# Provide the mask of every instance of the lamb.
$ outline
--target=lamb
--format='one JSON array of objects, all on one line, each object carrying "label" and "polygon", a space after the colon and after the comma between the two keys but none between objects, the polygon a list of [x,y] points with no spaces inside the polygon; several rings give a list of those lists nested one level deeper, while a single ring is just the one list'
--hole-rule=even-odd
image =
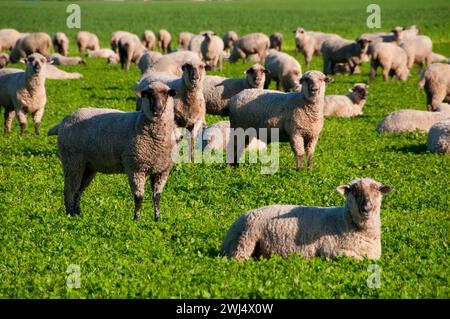
[{"label": "lamb", "polygon": [[157,36],[158,38],[158,46],[162,51],[164,54],[172,52],[171,51],[171,35],[167,30],[163,29],[160,29]]},{"label": "lamb", "polygon": [[10,58],[8,54],[4,53],[0,53],[0,69],[5,67],[9,64],[10,60]]},{"label": "lamb", "polygon": [[[300,80],[302,87],[301,92],[283,93],[275,91],[255,89],[245,90],[232,98],[229,103],[231,129],[241,128],[245,130],[252,128],[257,129],[256,136],[249,136],[249,140],[256,137],[260,140],[261,128],[267,129],[267,143],[271,142],[272,128],[278,129],[280,142],[289,141],[296,158],[297,171],[303,169],[303,159],[306,148],[308,166],[311,170],[313,163],[313,155],[323,124],[323,112],[325,89],[325,84],[333,81],[318,70],[305,72]],[[238,166],[238,161],[243,149],[237,150],[237,143],[233,142],[234,151],[231,155],[227,154],[227,162],[234,166]],[[250,142],[246,139],[245,143]]]},{"label": "lamb", "polygon": [[295,39],[296,47],[296,52],[301,52],[304,56],[305,62],[308,67],[312,60],[313,56],[321,54],[321,49],[324,41],[328,39],[336,38],[341,39],[338,35],[312,31],[306,31],[302,28],[298,28],[293,31]]},{"label": "lamb", "polygon": [[18,39],[21,38],[21,33],[14,29],[0,29],[0,51],[13,49]]},{"label": "lamb", "polygon": [[238,36],[236,32],[234,31],[228,31],[223,35],[224,49],[228,51],[232,48],[235,41],[238,40]]},{"label": "lamb", "polygon": [[367,99],[368,95],[368,85],[361,83],[355,83],[346,95],[333,95],[325,96],[324,115],[326,116],[349,117],[357,116],[363,114],[362,109]]},{"label": "lamb", "polygon": [[204,39],[201,44],[201,51],[203,59],[206,64],[208,68],[212,69],[214,71],[216,70],[216,66],[219,65],[219,70],[222,71],[222,60],[223,55],[222,54],[224,50],[224,45],[223,40],[219,37],[215,35],[215,33],[208,32],[203,34],[204,35]]},{"label": "lamb", "polygon": [[31,113],[34,125],[36,135],[39,135],[40,123],[44,113],[45,105],[47,100],[45,86],[47,58],[38,53],[33,53],[27,57],[26,61],[27,65],[25,71],[13,72],[5,74],[0,76],[0,106],[5,107],[5,116],[4,127],[5,133],[10,133],[15,113],[18,117],[20,125],[20,134],[24,135],[27,120],[26,113]]},{"label": "lamb", "polygon": [[444,154],[450,154],[450,116],[448,119],[440,122],[435,123],[431,128],[428,134],[427,143],[427,149],[433,153]]},{"label": "lamb", "polygon": [[229,63],[234,63],[240,58],[245,59],[249,55],[254,53],[258,54],[262,63],[263,63],[268,50],[270,46],[270,40],[268,36],[262,33],[253,33],[243,36],[234,42],[229,59]]},{"label": "lamb", "polygon": [[130,64],[132,62],[138,63],[139,60],[146,50],[144,46],[136,35],[124,35],[119,40],[119,56],[122,69],[129,70]]},{"label": "lamb", "polygon": [[143,78],[147,74],[154,72],[163,72],[178,76],[179,78],[183,72],[181,67],[186,63],[190,62],[194,63],[200,63],[201,61],[197,54],[193,52],[187,51],[180,51],[178,52],[174,52],[163,56],[151,65],[143,75]]},{"label": "lamb", "polygon": [[423,64],[427,65],[432,62],[432,42],[430,38],[422,35],[420,36],[409,37],[403,40],[399,45],[401,48],[405,50],[407,57],[407,65],[410,70],[415,63],[418,66],[419,72],[421,71]]},{"label": "lamb", "polygon": [[54,54],[49,55],[50,58],[53,62],[53,64],[58,65],[85,65],[86,63],[82,58],[78,57],[67,57],[62,55],[58,53],[54,53]]},{"label": "lamb", "polygon": [[218,76],[206,76],[203,85],[203,92],[206,105],[206,112],[209,114],[221,115],[223,116],[228,114],[228,109],[227,109],[229,100],[235,95],[244,90],[253,88],[262,89],[264,85],[267,71],[264,67],[258,64],[256,64],[245,71],[246,77],[244,78],[226,78]]},{"label": "lamb", "polygon": [[44,56],[47,56],[49,53],[49,48],[53,45],[50,37],[47,33],[40,32],[36,33],[25,35],[18,40],[10,54],[10,59],[13,63],[17,62],[21,59],[25,58],[33,53],[39,53]]},{"label": "lamb", "polygon": [[[116,56],[116,54],[113,50],[105,48],[101,48],[97,50],[87,50],[87,56],[90,58],[109,58],[112,56]],[[118,60],[118,56],[117,54],[117,58]]]},{"label": "lamb", "polygon": [[438,63],[434,63],[426,67],[426,68],[422,73],[421,79],[418,84],[418,88],[424,87],[426,93],[427,99],[427,109],[431,111],[435,110],[438,104],[444,101],[445,102],[450,103],[450,65]]},{"label": "lamb", "polygon": [[188,50],[189,44],[191,40],[191,39],[196,35],[190,32],[180,32],[178,39],[178,48],[184,50]]},{"label": "lamb", "polygon": [[81,74],[77,72],[67,72],[59,69],[55,66],[51,65],[47,65],[46,79],[55,80],[66,80],[77,79],[81,79],[83,78],[82,74]]},{"label": "lamb", "polygon": [[355,69],[362,61],[367,51],[368,46],[371,40],[363,38],[358,40],[359,41],[354,41],[336,38],[331,38],[324,41],[322,45],[321,52],[323,56],[324,68],[324,74],[334,74],[334,68],[336,63],[348,63],[353,73]]},{"label": "lamb", "polygon": [[154,48],[156,39],[154,32],[151,30],[146,30],[142,33],[141,38],[142,44],[143,44],[145,48],[151,51]]},{"label": "lamb", "polygon": [[223,242],[221,249],[221,254],[239,260],[246,260],[252,257],[258,258],[262,257],[267,258],[275,254],[285,258],[292,254],[300,254],[308,260],[314,257],[322,257],[334,259],[338,256],[352,257],[362,261],[365,257],[376,260],[381,258],[381,221],[380,216],[382,196],[391,192],[393,188],[369,178],[355,179],[348,184],[337,187],[337,191],[346,197],[345,206],[326,207],[283,205],[273,205],[251,210],[240,216],[231,226]]},{"label": "lamb", "polygon": [[270,40],[270,48],[278,51],[282,51],[283,34],[278,32],[274,32],[276,33],[271,34],[269,38]]},{"label": "lamb", "polygon": [[64,32],[58,32],[53,36],[52,41],[53,45],[56,53],[58,53],[64,56],[67,56],[69,52],[69,40]]},{"label": "lamb", "polygon": [[442,105],[433,112],[406,109],[393,112],[385,117],[376,128],[377,132],[395,133],[410,132],[417,130],[424,132],[428,132],[435,123],[450,118],[450,108],[444,105]]},{"label": "lamb", "polygon": [[432,63],[450,63],[450,58],[437,53],[432,52]]},{"label": "lamb", "polygon": [[281,52],[271,49],[266,57],[265,62],[265,67],[269,72],[266,78],[266,82],[265,87],[267,89],[270,83],[271,79],[276,80],[276,90],[284,89],[286,92],[291,91],[299,91],[301,88],[299,81],[302,75],[302,70],[300,65],[296,59],[286,53]]},{"label": "lamb", "polygon": [[[200,129],[204,126],[205,120],[205,100],[203,94],[203,83],[205,75],[205,64],[200,61],[186,62],[182,67],[182,78],[165,73],[152,71],[143,75],[136,86],[137,98],[141,91],[150,84],[156,81],[165,83],[177,92],[177,96],[174,101],[175,115],[175,121],[177,126],[186,128],[190,134],[190,158],[193,163],[194,159],[194,150],[196,137]],[[137,100],[137,110],[140,107],[139,98]]]},{"label": "lamb", "polygon": [[407,63],[407,55],[405,51],[400,47],[395,44],[391,43],[378,43],[373,46],[371,57],[371,65],[370,76],[371,80],[374,80],[378,66],[382,67],[383,80],[386,81],[388,80],[390,74],[395,75],[398,79],[402,81],[406,81],[408,77],[410,72]]},{"label": "lamb", "polygon": [[111,48],[117,55],[119,52],[119,41],[122,36],[131,35],[133,35],[134,34],[126,31],[116,31],[111,34],[110,41]]},{"label": "lamb", "polygon": [[64,200],[66,212],[71,215],[79,214],[81,196],[92,180],[97,172],[109,174],[120,173],[127,174],[131,190],[134,196],[134,218],[139,219],[142,204],[146,179],[150,176],[152,189],[155,220],[160,217],[160,197],[173,164],[172,158],[174,119],[173,98],[175,91],[164,84],[155,82],[142,91],[142,111],[136,112],[124,112],[112,109],[82,108],[65,117],[62,122],[49,129],[48,135],[58,135],[58,149],[64,173]]},{"label": "lamb", "polygon": [[80,53],[80,54],[84,52],[88,49],[93,50],[98,50],[100,47],[99,41],[98,37],[94,34],[86,31],[80,31],[79,33],[78,31],[76,38],[78,49]]},{"label": "lamb", "polygon": [[146,72],[148,68],[152,65],[163,56],[161,53],[152,51],[146,51],[141,57],[139,60],[138,65],[139,70],[140,68],[141,74],[142,74]]}]

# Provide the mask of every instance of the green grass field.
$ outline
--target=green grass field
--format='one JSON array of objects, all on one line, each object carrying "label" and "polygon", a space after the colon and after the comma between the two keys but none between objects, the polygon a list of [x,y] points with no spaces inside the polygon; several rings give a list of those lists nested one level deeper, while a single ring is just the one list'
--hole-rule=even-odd
[{"label": "green grass field", "polygon": [[[426,152],[426,135],[418,132],[394,135],[378,134],[374,128],[388,112],[404,108],[425,109],[425,93],[415,87],[418,80],[416,73],[405,83],[394,81],[385,83],[379,78],[370,83],[369,98],[362,117],[350,119],[327,118],[316,150],[314,171],[296,172],[293,153],[287,143],[280,146],[280,169],[273,175],[260,175],[260,164],[245,164],[234,170],[226,169],[224,164],[178,164],[173,168],[161,200],[162,221],[155,223],[148,185],[141,220],[133,221],[133,200],[125,175],[98,175],[81,200],[82,215],[71,219],[65,213],[63,202],[63,177],[54,137],[46,138],[45,132],[69,113],[83,106],[105,107],[133,111],[135,106],[132,87],[140,74],[134,64],[129,72],[121,71],[118,65],[107,65],[104,59],[89,59],[86,66],[60,67],[65,70],[82,72],[84,79],[79,81],[47,81],[48,102],[42,124],[42,136],[35,137],[29,120],[27,136],[19,137],[17,120],[12,135],[0,135],[0,298],[450,298],[449,232],[450,228],[450,157]],[[377,262],[340,257],[335,261],[317,258],[308,262],[297,255],[285,260],[275,256],[268,260],[237,262],[219,256],[220,246],[228,228],[239,215],[250,209],[276,203],[330,206],[344,204],[344,199],[334,189],[356,177],[370,177],[395,187],[394,192],[385,197],[382,207],[382,258]],[[337,33],[351,39],[369,30],[366,26],[366,7],[371,1],[346,0],[342,1],[253,1],[132,3],[81,2],[82,29],[97,33],[106,48],[111,31],[123,29],[140,34],[146,28],[156,30],[165,26],[175,37],[181,31],[215,30],[219,35],[228,30],[236,30],[240,35],[255,31],[284,33],[287,53],[295,54],[292,30],[296,27]],[[450,57],[450,6],[448,1],[400,1],[376,1],[382,8],[382,31],[395,26],[415,24],[434,41],[434,51]],[[71,41],[71,54],[77,54],[74,39],[77,29],[66,30],[66,6],[71,2],[24,2],[0,1],[0,28],[13,27],[23,32],[44,31],[52,34],[57,31],[66,31]],[[356,82],[367,82],[369,68],[366,62],[361,75],[334,76],[335,82],[327,87],[327,94],[343,94]],[[81,287],[76,289],[67,288],[67,270],[70,264],[80,265]],[[372,273],[366,270],[374,263],[381,268],[381,288],[369,288],[366,282]],[[225,65],[223,75],[231,77],[241,77],[248,64]],[[322,59],[315,56],[311,69],[322,70]],[[207,116],[208,125],[221,120],[218,116]],[[296,55],[303,67],[303,56]]]}]

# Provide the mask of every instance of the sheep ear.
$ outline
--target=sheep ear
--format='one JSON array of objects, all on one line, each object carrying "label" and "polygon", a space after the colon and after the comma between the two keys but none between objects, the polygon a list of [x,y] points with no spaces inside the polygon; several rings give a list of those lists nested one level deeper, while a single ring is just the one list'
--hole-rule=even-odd
[{"label": "sheep ear", "polygon": [[252,68],[247,69],[245,72],[244,70],[244,74],[253,74],[254,73],[254,69]]},{"label": "sheep ear", "polygon": [[350,190],[350,187],[347,185],[341,185],[336,188],[337,192],[343,195],[347,194]]},{"label": "sheep ear", "polygon": [[382,185],[379,189],[379,190],[382,194],[386,194],[391,192],[393,191],[393,187],[389,185]]},{"label": "sheep ear", "polygon": [[173,97],[176,96],[176,90],[174,89],[169,89],[168,91],[168,95]]},{"label": "sheep ear", "polygon": [[329,77],[325,77],[325,81],[324,79],[325,83],[333,83],[334,81],[335,80]]},{"label": "sheep ear", "polygon": [[266,74],[269,74],[271,72],[269,70],[265,69],[262,71]]},{"label": "sheep ear", "polygon": [[192,67],[192,64],[190,63],[186,63],[182,65],[182,70],[184,71],[186,68],[191,67]]}]

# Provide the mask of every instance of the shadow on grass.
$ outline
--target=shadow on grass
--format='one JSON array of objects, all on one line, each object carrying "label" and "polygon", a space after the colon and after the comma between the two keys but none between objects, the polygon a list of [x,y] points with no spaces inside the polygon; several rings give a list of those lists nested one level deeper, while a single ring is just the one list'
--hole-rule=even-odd
[{"label": "shadow on grass", "polygon": [[391,151],[407,153],[422,154],[426,153],[427,152],[427,148],[425,144],[418,144],[420,145],[414,144],[410,144],[412,145],[396,146],[388,146],[386,149],[386,150]]}]

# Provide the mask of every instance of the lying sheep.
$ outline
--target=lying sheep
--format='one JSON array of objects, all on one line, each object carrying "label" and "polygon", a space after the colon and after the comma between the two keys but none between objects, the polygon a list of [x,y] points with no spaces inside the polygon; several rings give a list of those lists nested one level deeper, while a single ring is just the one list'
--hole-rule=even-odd
[{"label": "lying sheep", "polygon": [[258,64],[256,64],[245,71],[246,77],[244,78],[226,78],[218,76],[206,76],[203,85],[203,91],[206,107],[206,112],[210,114],[221,115],[227,115],[228,113],[227,107],[229,101],[233,96],[246,89],[256,88],[261,89],[263,88],[267,71],[264,67]]},{"label": "lying sheep", "polygon": [[139,97],[140,93],[144,89],[150,84],[156,81],[164,83],[176,90],[177,96],[174,101],[175,115],[175,122],[178,127],[186,128],[190,134],[190,158],[193,163],[194,159],[194,150],[196,137],[200,129],[204,126],[205,120],[205,102],[203,94],[203,83],[205,76],[205,64],[199,61],[185,63],[182,67],[182,74],[181,78],[167,73],[157,72],[152,71],[144,74],[139,82],[136,86],[136,92],[137,98],[136,108],[140,109],[140,101]]},{"label": "lying sheep", "polygon": [[86,31],[80,31],[79,33],[78,31],[76,38],[78,49],[80,54],[84,52],[88,49],[93,50],[97,50],[101,47],[100,46],[98,37],[94,34]]},{"label": "lying sheep", "polygon": [[124,35],[119,40],[119,56],[122,69],[129,70],[131,62],[137,63],[146,50],[144,46],[136,35]]},{"label": "lying sheep", "polygon": [[430,38],[426,36],[416,36],[403,39],[399,46],[406,51],[407,59],[407,65],[410,70],[415,63],[418,66],[419,72],[421,71],[423,64],[427,65],[432,62],[432,42]]},{"label": "lying sheep", "polygon": [[110,41],[111,48],[117,55],[119,52],[119,41],[122,36],[131,35],[133,35],[134,34],[126,31],[116,31],[111,34]]},{"label": "lying sheep", "polygon": [[229,50],[232,48],[235,41],[238,40],[238,36],[236,32],[234,31],[228,31],[223,35],[224,49],[228,51]]},{"label": "lying sheep", "polygon": [[171,51],[171,35],[167,30],[163,29],[160,29],[157,36],[158,40],[158,47],[161,49],[164,54],[172,52]]},{"label": "lying sheep", "polygon": [[191,39],[196,35],[190,32],[180,32],[178,39],[178,48],[184,50],[188,50],[189,44],[191,40]]},{"label": "lying sheep", "polygon": [[333,34],[328,34],[320,32],[310,31],[306,31],[302,28],[298,28],[293,31],[295,39],[296,47],[296,52],[301,52],[304,56],[306,65],[309,66],[312,60],[313,56],[321,54],[321,50],[323,42],[328,39],[335,38],[341,38],[340,36]]},{"label": "lying sheep", "polygon": [[151,30],[146,30],[142,33],[141,38],[142,44],[143,44],[145,48],[151,51],[154,48],[156,39],[154,32]]},{"label": "lying sheep", "polygon": [[112,56],[115,56],[116,54],[113,50],[105,48],[101,48],[97,50],[87,50],[87,56],[90,58],[108,58]]},{"label": "lying sheep", "polygon": [[377,132],[397,133],[406,132],[411,132],[417,130],[424,132],[428,132],[435,123],[450,118],[450,108],[442,105],[433,112],[406,109],[393,112],[385,117],[376,128]]},{"label": "lying sheep", "polygon": [[373,46],[371,57],[371,64],[370,77],[372,81],[375,78],[378,66],[382,67],[383,80],[386,81],[388,80],[390,74],[395,75],[397,79],[402,81],[406,81],[408,77],[410,72],[407,63],[407,56],[405,51],[400,47],[395,44],[391,43],[378,43]]},{"label": "lying sheep", "polygon": [[431,128],[428,134],[427,141],[427,149],[433,153],[444,154],[450,154],[450,116],[448,119],[440,122],[435,123]]},{"label": "lying sheep", "polygon": [[265,88],[267,89],[272,79],[276,81],[276,89],[279,90],[284,89],[286,92],[291,91],[298,91],[302,88],[299,81],[302,75],[302,70],[300,65],[296,59],[286,53],[281,52],[271,49],[266,57],[265,62],[265,67],[269,72],[266,78]]},{"label": "lying sheep", "polygon": [[256,53],[258,54],[261,62],[263,63],[268,50],[270,46],[270,40],[268,36],[262,33],[253,33],[243,36],[234,42],[229,59],[229,63],[234,63],[240,58],[245,60],[248,55]]},{"label": "lying sheep", "polygon": [[33,53],[38,53],[46,57],[49,53],[49,48],[53,45],[50,37],[47,33],[39,32],[26,35],[20,38],[16,43],[13,49],[10,54],[10,59],[13,63],[17,62],[21,59],[25,58]]},{"label": "lying sheep", "polygon": [[58,53],[64,56],[67,56],[69,52],[69,40],[64,32],[58,32],[53,36],[52,41],[53,45],[56,53]]},{"label": "lying sheep", "polygon": [[432,52],[432,63],[450,63],[450,58],[448,57],[443,56],[443,55]]},{"label": "lying sheep", "polygon": [[141,92],[142,98],[142,112],[124,112],[112,109],[82,108],[65,117],[63,121],[50,129],[48,135],[58,135],[58,148],[64,174],[64,200],[66,211],[69,215],[80,214],[80,201],[83,193],[98,172],[109,174],[123,173],[128,175],[129,182],[134,198],[134,218],[139,219],[142,204],[146,179],[150,176],[153,195],[153,202],[155,214],[155,221],[159,219],[160,211],[159,204],[161,195],[173,164],[172,157],[174,120],[173,99],[176,91],[161,83],[153,83]]},{"label": "lying sheep", "polygon": [[0,29],[0,51],[5,50],[9,50],[13,49],[17,41],[21,36],[20,32],[14,29]]},{"label": "lying sheep", "polygon": [[381,256],[381,221],[380,216],[382,196],[392,191],[392,186],[384,185],[370,178],[356,179],[347,185],[341,185],[336,190],[347,198],[345,206],[327,207],[299,206],[291,205],[272,205],[252,210],[240,216],[231,226],[223,242],[221,249],[221,254],[241,261],[253,257],[257,258],[261,257],[268,258],[272,255],[279,255],[285,258],[292,254],[298,254],[304,256],[308,260],[314,257],[336,258],[338,256],[347,256],[361,260],[365,258],[378,260]]},{"label": "lying sheep", "polygon": [[435,63],[430,65],[422,72],[421,79],[418,84],[418,88],[424,87],[426,93],[427,99],[427,108],[430,112],[436,109],[437,105],[444,101],[445,102],[450,103],[450,65],[446,64]]},{"label": "lying sheep", "polygon": [[149,67],[143,76],[144,76],[148,73],[155,72],[163,72],[178,76],[181,76],[183,72],[182,69],[182,65],[189,62],[196,63],[200,63],[201,61],[199,57],[196,53],[188,51],[178,51],[165,55],[160,58],[154,63]]},{"label": "lying sheep", "polygon": [[270,40],[270,48],[278,51],[282,51],[283,34],[278,32],[274,32],[276,33],[271,34],[269,38]]},{"label": "lying sheep", "polygon": [[50,58],[53,62],[53,64],[58,65],[84,65],[87,63],[80,57],[67,57],[62,55],[58,53],[54,53],[54,54],[49,55]]},{"label": "lying sheep", "polygon": [[201,44],[201,51],[203,59],[209,69],[216,70],[217,65],[219,65],[219,70],[222,71],[222,65],[224,46],[223,40],[219,37],[215,35],[215,33],[208,32],[203,34],[204,38]]},{"label": "lying sheep", "polygon": [[10,58],[8,54],[4,53],[0,53],[0,69],[5,67],[9,64],[10,60]]},{"label": "lying sheep", "polygon": [[333,74],[334,70],[335,64],[340,63],[348,63],[353,73],[358,64],[362,62],[367,51],[368,46],[371,40],[365,39],[364,38],[357,41],[352,41],[343,39],[335,38],[329,38],[323,42],[321,52],[323,56],[324,68],[324,74]]},{"label": "lying sheep", "polygon": [[141,74],[145,73],[150,66],[152,65],[163,56],[161,53],[152,51],[146,51],[141,57],[137,65],[141,72]]},{"label": "lying sheep", "polygon": [[[325,84],[333,81],[317,70],[304,73],[300,81],[302,88],[300,92],[282,93],[275,91],[255,89],[245,90],[232,98],[229,103],[231,129],[241,128],[245,130],[249,128],[257,128],[256,136],[250,136],[250,141],[246,140],[247,145],[254,137],[260,139],[260,128],[267,128],[267,142],[271,143],[271,128],[278,128],[280,142],[289,141],[296,157],[296,166],[298,170],[303,169],[303,159],[306,148],[308,167],[312,169],[314,152],[323,124],[323,113],[325,89]],[[227,162],[237,166],[243,149],[237,150],[237,143],[234,141],[233,159],[227,157]]]},{"label": "lying sheep", "polygon": [[[48,64],[47,63],[46,69],[46,73],[45,77],[46,79],[55,80],[59,80],[80,79],[84,77],[80,74],[81,73],[75,72],[71,73],[63,71],[52,65]],[[23,70],[14,68],[4,68],[0,70],[0,76],[2,75],[15,73],[19,73],[23,72]]]},{"label": "lying sheep", "polygon": [[0,106],[5,107],[5,118],[4,127],[5,133],[10,133],[15,113],[18,117],[20,125],[20,134],[24,135],[27,119],[26,114],[31,112],[36,135],[39,135],[39,131],[40,123],[44,113],[45,105],[47,100],[45,87],[47,58],[38,53],[33,53],[27,57],[26,63],[27,63],[25,71],[14,72],[7,74],[0,75]]},{"label": "lying sheep", "polygon": [[346,95],[333,95],[325,96],[324,113],[325,116],[350,117],[361,115],[363,114],[362,109],[363,108],[368,96],[368,85],[361,83],[355,83]]}]

